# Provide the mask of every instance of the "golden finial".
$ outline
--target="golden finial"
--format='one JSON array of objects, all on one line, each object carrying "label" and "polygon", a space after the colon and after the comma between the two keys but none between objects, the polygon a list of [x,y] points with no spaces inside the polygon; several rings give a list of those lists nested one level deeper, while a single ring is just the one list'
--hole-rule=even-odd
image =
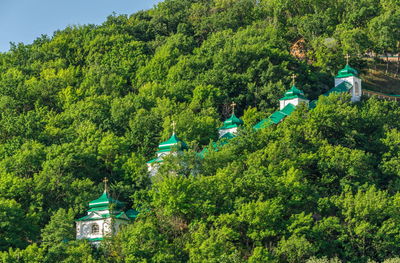
[{"label": "golden finial", "polygon": [[173,129],[173,134],[175,134],[176,130],[176,123],[174,120],[171,125]]},{"label": "golden finial", "polygon": [[295,84],[295,79],[298,77],[294,74],[293,73],[291,77],[292,79],[292,86],[296,85]]},{"label": "golden finial", "polygon": [[346,63],[348,66],[349,63],[350,55],[348,54],[347,53],[345,57],[346,59]]},{"label": "golden finial", "polygon": [[238,105],[234,102],[232,102],[230,106],[232,107],[232,114],[236,113],[235,112],[235,107]]},{"label": "golden finial", "polygon": [[104,179],[103,179],[105,191],[107,192],[107,182],[110,181],[106,178],[108,177],[104,177]]}]

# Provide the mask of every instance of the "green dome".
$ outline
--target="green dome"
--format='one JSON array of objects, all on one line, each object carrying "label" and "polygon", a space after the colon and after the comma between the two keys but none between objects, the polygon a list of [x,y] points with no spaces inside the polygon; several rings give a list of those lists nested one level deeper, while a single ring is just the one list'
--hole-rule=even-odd
[{"label": "green dome", "polygon": [[167,141],[163,142],[159,145],[157,153],[165,152],[169,152],[173,150],[173,149],[182,150],[183,150],[188,148],[185,142],[184,142],[177,137],[175,133],[173,133],[173,134]]},{"label": "green dome", "polygon": [[104,191],[102,195],[97,199],[90,202],[89,203],[89,208],[92,209],[88,211],[106,210],[110,208],[111,204],[117,205],[116,206],[116,208],[120,208],[124,206],[124,203],[114,199],[110,197],[107,191]]},{"label": "green dome", "polygon": [[336,78],[343,78],[351,76],[358,76],[358,71],[350,66],[351,65],[346,64],[346,65],[343,69],[339,70],[337,75]]},{"label": "green dome", "polygon": [[293,85],[286,93],[285,91],[284,97],[279,100],[288,100],[296,98],[307,99],[304,95],[304,93],[303,91],[298,89],[297,87]]},{"label": "green dome", "polygon": [[231,117],[224,121],[223,125],[220,129],[220,130],[233,128],[237,127],[241,125],[243,125],[243,121],[235,116],[234,112],[231,116]]},{"label": "green dome", "polygon": [[[105,190],[101,196],[95,200],[89,202],[89,210],[87,210],[87,215],[80,218],[75,221],[85,221],[102,220],[108,218],[112,218],[124,220],[132,220],[136,218],[138,214],[138,211],[131,209],[126,212],[122,211],[126,204],[110,197],[109,193]],[[99,211],[103,211],[100,214]]]}]

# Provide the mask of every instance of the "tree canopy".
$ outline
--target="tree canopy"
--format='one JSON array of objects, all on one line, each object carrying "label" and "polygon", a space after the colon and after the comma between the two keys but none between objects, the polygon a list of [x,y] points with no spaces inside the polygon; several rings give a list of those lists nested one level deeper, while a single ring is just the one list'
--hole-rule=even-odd
[{"label": "tree canopy", "polygon": [[[41,36],[31,44],[11,44],[10,51],[0,54],[0,257],[3,262],[317,262],[398,262],[400,255],[400,148],[400,111],[396,102],[381,101],[373,98],[352,105],[345,94],[321,97],[316,109],[299,108],[281,124],[257,131],[250,128],[277,108],[278,100],[290,86],[292,73],[298,75],[297,84],[313,100],[333,86],[333,76],[345,63],[344,54],[351,54],[350,63],[362,72],[367,67],[361,57],[368,52],[383,54],[399,52],[400,4],[398,0],[340,0],[316,1],[292,0],[165,0],[152,9],[129,15],[110,15],[102,25],[71,26],[55,32],[53,36]],[[75,241],[73,220],[84,214],[87,204],[101,193],[103,177],[110,178],[112,194],[142,212],[136,221],[95,250],[85,241]],[[155,178],[149,178],[145,162],[154,157],[158,144],[170,136],[172,121],[176,121],[176,132],[191,148],[182,156],[167,158]],[[237,102],[237,116],[243,116],[245,125],[231,142],[200,159],[196,153],[218,138],[218,127],[230,113],[229,104]]]}]

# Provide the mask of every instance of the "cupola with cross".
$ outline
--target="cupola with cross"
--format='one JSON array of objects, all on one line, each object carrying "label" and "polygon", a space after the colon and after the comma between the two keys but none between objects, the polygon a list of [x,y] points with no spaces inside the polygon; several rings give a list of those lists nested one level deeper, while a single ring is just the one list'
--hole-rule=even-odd
[{"label": "cupola with cross", "polygon": [[89,203],[89,210],[87,210],[87,215],[76,220],[76,237],[78,240],[82,239],[86,239],[97,247],[103,239],[111,236],[117,233],[123,225],[127,224],[132,221],[137,217],[138,213],[136,210],[131,209],[125,212],[124,210],[125,204],[110,197],[107,187],[108,178],[104,178],[104,192],[100,197],[90,202]]},{"label": "cupola with cross", "polygon": [[151,160],[147,162],[148,170],[150,174],[152,176],[156,174],[158,170],[160,164],[164,161],[164,157],[171,154],[178,154],[185,150],[189,149],[188,148],[187,144],[178,138],[176,134],[176,122],[174,121],[172,122],[173,132],[171,136],[168,140],[167,140],[159,144],[156,158]]},{"label": "cupola with cross", "polygon": [[235,111],[236,103],[233,102],[230,106],[232,107],[232,113],[230,117],[223,122],[223,126],[219,128],[219,137],[221,138],[225,136],[229,136],[230,137],[234,136],[237,132],[239,126],[243,125],[243,121],[237,117],[236,118]]},{"label": "cupola with cross", "polygon": [[282,110],[291,103],[294,106],[300,105],[298,104],[303,103],[309,104],[309,100],[305,97],[304,92],[299,89],[295,86],[295,79],[296,77],[293,73],[292,78],[292,86],[286,93],[285,91],[284,97],[279,100],[280,102],[280,110]]},{"label": "cupola with cross", "polygon": [[355,102],[361,100],[362,92],[361,79],[359,78],[359,74],[357,70],[353,68],[349,65],[349,60],[350,56],[346,54],[346,62],[347,62],[344,68],[338,71],[338,73],[336,77],[335,78],[335,87],[346,89],[350,92],[351,96],[351,101]]}]

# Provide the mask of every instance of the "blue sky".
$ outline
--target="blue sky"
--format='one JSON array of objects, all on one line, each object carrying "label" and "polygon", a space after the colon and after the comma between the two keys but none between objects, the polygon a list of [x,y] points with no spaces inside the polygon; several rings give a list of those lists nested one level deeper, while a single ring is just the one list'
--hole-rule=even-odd
[{"label": "blue sky", "polygon": [[114,12],[118,14],[131,14],[139,10],[149,9],[162,0],[0,0],[0,52],[8,51],[10,42],[30,44],[35,39],[43,34],[52,35],[54,31],[64,28],[69,25],[100,24],[105,21],[106,17]]}]

